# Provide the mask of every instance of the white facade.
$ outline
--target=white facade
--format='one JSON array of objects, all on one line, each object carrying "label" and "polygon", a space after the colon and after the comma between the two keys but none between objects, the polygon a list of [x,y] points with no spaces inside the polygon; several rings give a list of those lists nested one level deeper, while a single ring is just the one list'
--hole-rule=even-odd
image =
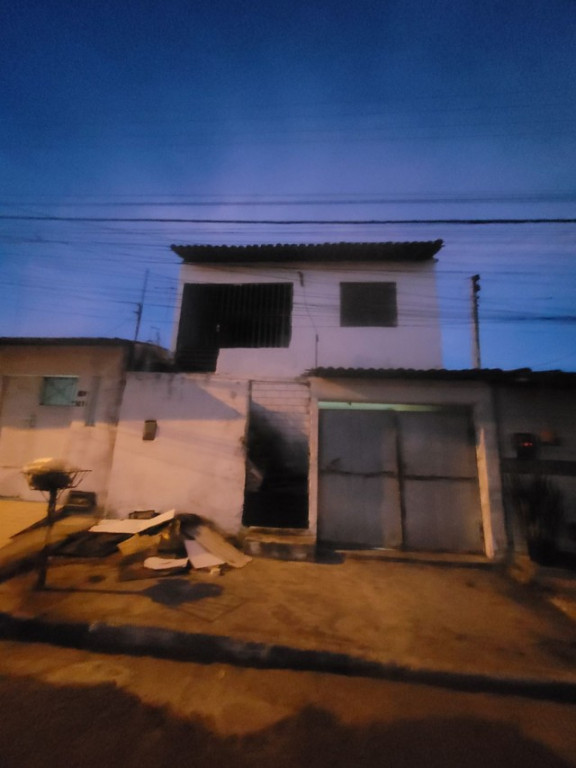
[{"label": "white facade", "polygon": [[[289,347],[220,348],[215,373],[250,378],[275,377],[296,377],[315,367],[404,368],[438,368],[442,367],[441,336],[433,260],[416,263],[396,263],[392,261],[369,263],[303,263],[285,264],[263,263],[239,265],[227,264],[182,264],[176,318],[180,317],[183,288],[186,283],[238,285],[260,283],[290,283],[293,287],[292,328]],[[346,282],[388,282],[396,284],[398,324],[394,327],[340,327],[340,284]],[[175,349],[178,332],[177,323],[172,345]]]}]

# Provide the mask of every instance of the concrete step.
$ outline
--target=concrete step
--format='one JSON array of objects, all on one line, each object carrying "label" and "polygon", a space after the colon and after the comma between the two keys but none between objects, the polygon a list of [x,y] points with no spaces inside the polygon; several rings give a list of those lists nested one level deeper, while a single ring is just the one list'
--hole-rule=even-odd
[{"label": "concrete step", "polygon": [[283,560],[312,561],[316,560],[316,537],[307,530],[299,529],[259,528],[248,528],[243,541],[243,551],[252,556],[263,557]]}]

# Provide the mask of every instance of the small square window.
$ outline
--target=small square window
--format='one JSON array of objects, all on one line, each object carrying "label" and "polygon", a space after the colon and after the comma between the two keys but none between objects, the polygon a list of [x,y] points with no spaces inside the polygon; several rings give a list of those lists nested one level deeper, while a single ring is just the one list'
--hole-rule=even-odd
[{"label": "small square window", "polygon": [[397,327],[397,311],[396,282],[346,282],[340,284],[340,326],[345,327]]},{"label": "small square window", "polygon": [[71,406],[75,404],[78,385],[78,377],[72,376],[50,376],[43,379],[40,401],[40,405],[63,406]]}]

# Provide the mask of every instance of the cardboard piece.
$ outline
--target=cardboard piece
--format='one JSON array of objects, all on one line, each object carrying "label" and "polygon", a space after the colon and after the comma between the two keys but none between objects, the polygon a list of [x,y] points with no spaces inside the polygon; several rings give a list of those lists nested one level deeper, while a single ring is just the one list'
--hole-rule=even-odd
[{"label": "cardboard piece", "polygon": [[194,530],[194,539],[206,550],[212,554],[220,558],[229,565],[235,568],[242,568],[252,560],[251,557],[241,552],[228,542],[217,532],[205,525],[198,525]]},{"label": "cardboard piece", "polygon": [[188,558],[174,559],[162,558],[154,556],[145,559],[143,564],[145,568],[154,570],[181,569],[187,566],[188,562]]},{"label": "cardboard piece", "polygon": [[175,510],[173,509],[156,516],[150,519],[111,519],[103,520],[89,529],[91,532],[102,533],[126,533],[135,534],[168,522],[174,518]]},{"label": "cardboard piece", "polygon": [[187,554],[192,566],[196,569],[209,568],[225,564],[225,560],[209,552],[197,541],[188,539],[184,542]]},{"label": "cardboard piece", "polygon": [[56,544],[51,547],[51,554],[61,557],[84,558],[105,558],[118,552],[119,546],[122,542],[126,541],[128,537],[133,538],[130,534],[98,534],[87,531],[82,531],[72,535],[62,542]]},{"label": "cardboard piece", "polygon": [[160,533],[155,535],[143,535],[145,536],[134,535],[118,545],[118,548],[125,557],[133,555],[157,547],[161,537]]}]

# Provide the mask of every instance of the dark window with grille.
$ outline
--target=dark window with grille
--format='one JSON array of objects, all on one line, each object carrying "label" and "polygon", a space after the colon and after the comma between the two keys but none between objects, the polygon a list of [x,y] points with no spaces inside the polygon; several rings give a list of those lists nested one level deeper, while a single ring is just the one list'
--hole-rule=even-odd
[{"label": "dark window with grille", "polygon": [[396,286],[395,282],[342,282],[340,286],[340,326],[345,327],[397,327],[397,307]]},{"label": "dark window with grille", "polygon": [[186,284],[184,288],[177,344],[177,359],[181,369],[193,371],[215,371],[219,348],[229,348],[288,347],[290,343],[293,288],[292,283],[257,283],[236,285],[224,284]]}]

